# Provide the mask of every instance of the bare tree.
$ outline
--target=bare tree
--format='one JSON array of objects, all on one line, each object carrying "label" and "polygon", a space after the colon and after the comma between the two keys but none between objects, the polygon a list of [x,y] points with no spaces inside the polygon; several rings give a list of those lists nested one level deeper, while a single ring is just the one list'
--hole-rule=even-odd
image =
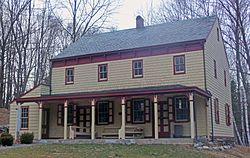
[{"label": "bare tree", "polygon": [[17,2],[21,2],[16,5],[18,3],[15,1],[3,1],[1,0],[0,3],[0,37],[0,48],[1,53],[0,60],[0,106],[5,106],[4,103],[4,98],[5,88],[4,83],[5,65],[6,53],[9,46],[9,42],[10,42],[9,38],[11,34],[12,29],[22,13],[27,7],[29,5],[30,1],[30,0],[23,1],[19,1]]},{"label": "bare tree", "polygon": [[[70,37],[71,41],[74,42],[82,36],[86,34],[87,33],[94,33],[100,31],[108,21],[108,20],[114,12],[118,5],[116,0],[67,0],[67,2],[62,2],[63,9],[69,14],[70,18],[71,19],[66,19],[60,23],[63,27],[66,32]],[[55,9],[55,14],[58,16]]]}]

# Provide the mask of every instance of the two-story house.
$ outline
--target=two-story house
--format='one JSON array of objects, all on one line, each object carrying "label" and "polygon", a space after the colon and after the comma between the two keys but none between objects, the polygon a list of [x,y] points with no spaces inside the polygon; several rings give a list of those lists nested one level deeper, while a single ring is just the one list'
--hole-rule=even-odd
[{"label": "two-story house", "polygon": [[189,138],[193,139],[200,136],[229,138],[234,137],[231,115],[231,99],[230,90],[229,67],[218,20],[215,16],[173,22],[145,27],[143,20],[139,15],[136,19],[136,28],[118,31],[85,36],[72,44],[61,53],[51,60],[52,69],[50,85],[39,85],[13,101],[10,107],[10,133],[18,137],[21,132],[33,132],[36,139],[59,138],[67,139],[84,138],[95,139],[100,138],[152,138],[156,139],[167,138]]}]

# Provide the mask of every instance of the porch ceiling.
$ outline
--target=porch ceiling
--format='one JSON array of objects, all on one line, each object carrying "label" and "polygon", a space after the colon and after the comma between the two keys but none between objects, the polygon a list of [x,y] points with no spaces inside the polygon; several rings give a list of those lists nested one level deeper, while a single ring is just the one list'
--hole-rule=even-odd
[{"label": "porch ceiling", "polygon": [[212,96],[207,92],[197,87],[191,86],[185,86],[177,84],[175,85],[170,85],[147,87],[134,88],[118,89],[112,90],[94,91],[88,92],[74,93],[56,94],[50,95],[46,95],[39,97],[21,98],[17,98],[16,101],[21,103],[28,102],[50,101],[65,100],[79,99],[90,98],[111,97],[125,96],[142,95],[157,94],[161,94],[166,93],[164,94],[175,93],[184,93],[193,92],[208,98]]}]

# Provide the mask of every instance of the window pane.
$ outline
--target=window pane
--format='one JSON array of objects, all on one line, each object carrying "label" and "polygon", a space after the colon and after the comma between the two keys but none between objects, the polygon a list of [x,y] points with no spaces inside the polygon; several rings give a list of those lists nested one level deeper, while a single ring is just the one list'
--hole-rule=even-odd
[{"label": "window pane", "polygon": [[136,62],[134,62],[134,68],[137,69],[138,67],[138,63]]},{"label": "window pane", "polygon": [[180,62],[180,64],[184,64],[184,57],[182,55],[180,58],[179,56]]},{"label": "window pane", "polygon": [[138,62],[138,68],[142,68],[142,63],[140,62]]},{"label": "window pane", "polygon": [[139,75],[142,75],[142,69],[139,69]]}]

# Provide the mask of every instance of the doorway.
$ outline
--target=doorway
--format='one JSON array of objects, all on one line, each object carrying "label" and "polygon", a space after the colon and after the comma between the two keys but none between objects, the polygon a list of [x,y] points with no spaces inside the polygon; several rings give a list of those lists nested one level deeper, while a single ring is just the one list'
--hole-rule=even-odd
[{"label": "doorway", "polygon": [[167,102],[163,101],[158,103],[158,127],[159,137],[161,138],[165,138],[170,137],[170,132],[169,115],[169,111],[168,107]]},{"label": "doorway", "polygon": [[78,132],[83,132],[90,133],[91,131],[90,132],[91,128],[91,106],[78,106],[77,115],[78,116],[77,119],[77,126],[81,127],[85,127],[82,129],[78,129]]},{"label": "doorway", "polygon": [[42,110],[42,139],[46,139],[49,138],[49,109],[46,108]]}]

